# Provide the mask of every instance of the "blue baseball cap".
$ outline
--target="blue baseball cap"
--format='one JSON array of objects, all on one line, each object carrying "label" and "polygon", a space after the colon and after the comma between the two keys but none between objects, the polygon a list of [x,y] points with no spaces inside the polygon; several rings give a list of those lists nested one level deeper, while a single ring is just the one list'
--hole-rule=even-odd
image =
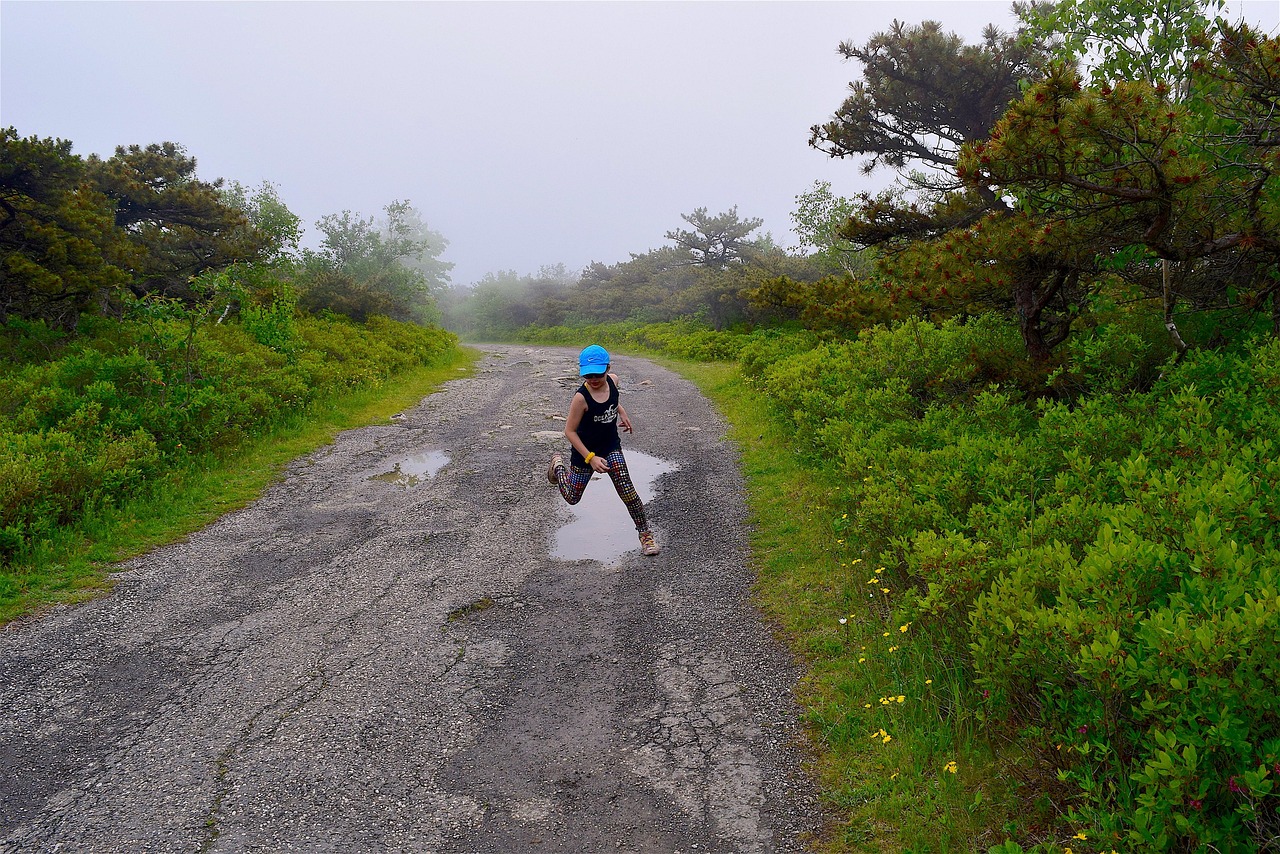
[{"label": "blue baseball cap", "polygon": [[609,353],[602,347],[598,345],[590,345],[581,351],[579,357],[580,375],[597,374],[605,373],[610,363]]}]

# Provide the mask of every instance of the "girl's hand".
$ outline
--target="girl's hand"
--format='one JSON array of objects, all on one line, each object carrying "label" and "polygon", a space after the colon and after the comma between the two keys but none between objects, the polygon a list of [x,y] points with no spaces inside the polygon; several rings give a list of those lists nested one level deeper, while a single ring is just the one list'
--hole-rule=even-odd
[{"label": "girl's hand", "polygon": [[623,432],[628,433],[632,433],[633,431],[632,425],[625,413],[619,413],[619,425]]},{"label": "girl's hand", "polygon": [[606,458],[597,455],[591,459],[589,465],[596,473],[607,473],[610,468]]}]

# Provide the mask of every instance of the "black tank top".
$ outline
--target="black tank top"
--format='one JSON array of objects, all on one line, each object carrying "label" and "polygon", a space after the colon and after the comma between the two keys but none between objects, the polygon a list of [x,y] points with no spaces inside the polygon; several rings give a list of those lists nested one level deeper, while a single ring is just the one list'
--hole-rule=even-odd
[{"label": "black tank top", "polygon": [[[610,392],[607,400],[603,404],[595,401],[585,383],[577,390],[586,400],[587,408],[577,428],[578,436],[589,450],[600,456],[604,456],[620,447],[620,439],[617,427],[619,392],[612,379],[606,375],[606,381]],[[583,457],[575,447],[572,453],[572,464],[581,467],[586,465]]]}]

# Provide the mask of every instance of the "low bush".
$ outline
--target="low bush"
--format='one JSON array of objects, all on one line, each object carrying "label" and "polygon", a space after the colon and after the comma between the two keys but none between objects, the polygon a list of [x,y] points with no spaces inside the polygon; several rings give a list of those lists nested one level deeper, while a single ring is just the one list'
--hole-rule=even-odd
[{"label": "low bush", "polygon": [[[1267,338],[1239,352],[1203,351],[1152,371],[1143,345],[1106,335],[1074,348],[1059,374],[1074,377],[1070,400],[1029,395],[1012,328],[992,318],[962,323],[910,323],[863,332],[855,341],[754,341],[742,350],[744,374],[794,432],[796,446],[812,466],[841,471],[834,530],[842,568],[832,584],[832,612],[887,634],[893,672],[843,643],[832,648],[830,697],[894,695],[915,678],[901,666],[913,656],[932,674],[913,738],[916,764],[972,733],[969,755],[1020,756],[1018,775],[1034,780],[1041,765],[1053,775],[1012,798],[1054,797],[1073,850],[1259,850],[1280,833],[1276,780],[1280,770],[1280,548],[1275,535],[1280,517],[1280,342]],[[832,744],[852,738],[877,730],[867,715],[824,698],[814,721]],[[1013,843],[1055,838],[1054,831],[1017,817],[1044,813],[1006,803]],[[981,731],[1000,736],[979,746]]]},{"label": "low bush", "polygon": [[0,409],[0,561],[19,562],[54,531],[91,507],[123,500],[139,493],[164,472],[180,468],[199,455],[232,449],[246,437],[262,434],[315,403],[352,388],[375,386],[410,367],[442,363],[456,347],[456,338],[448,332],[373,317],[363,325],[337,319],[295,317],[287,305],[276,304],[266,309],[248,309],[242,323],[192,325],[179,318],[150,317],[133,321],[86,320],[78,336],[45,334],[28,323],[12,320],[0,334]]},{"label": "low bush", "polygon": [[581,328],[571,327],[527,327],[520,331],[518,340],[529,343],[581,346],[594,343],[610,348],[632,349],[660,353],[671,357],[699,361],[733,361],[750,338],[748,333],[729,330],[715,330],[705,324],[690,320],[678,320],[658,323],[644,323],[629,321]]}]

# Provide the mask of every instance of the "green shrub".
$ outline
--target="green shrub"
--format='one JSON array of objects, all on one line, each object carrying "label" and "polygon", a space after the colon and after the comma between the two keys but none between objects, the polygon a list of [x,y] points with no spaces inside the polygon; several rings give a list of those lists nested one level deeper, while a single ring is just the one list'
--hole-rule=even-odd
[{"label": "green shrub", "polygon": [[[1280,832],[1276,779],[1280,772],[1280,466],[1280,341],[1260,340],[1243,351],[1196,351],[1177,364],[1152,365],[1152,347],[1118,327],[1082,341],[1067,358],[1073,392],[1061,401],[1029,394],[1013,328],[992,318],[967,323],[910,323],[865,331],[852,341],[756,336],[741,349],[742,369],[795,433],[795,445],[812,465],[844,472],[835,535],[852,563],[882,568],[834,586],[833,612],[860,615],[873,626],[910,626],[921,660],[940,662],[951,683],[938,693],[939,733],[919,735],[926,754],[962,721],[981,721],[1018,744],[989,748],[1047,762],[1076,794],[1064,807],[1063,822],[1093,841],[1074,850],[1259,850]],[[829,740],[860,737],[837,717],[823,727]]]},{"label": "green shrub", "polygon": [[553,345],[578,346],[594,343],[610,348],[628,348],[663,354],[678,359],[708,362],[734,360],[753,334],[732,330],[716,330],[705,324],[694,320],[682,320],[648,323],[633,320],[585,327],[526,327],[518,332],[518,340],[529,343]]},{"label": "green shrub", "polygon": [[294,300],[278,297],[268,306],[247,305],[240,310],[240,321],[242,326],[257,342],[278,352],[289,354],[297,348],[298,332],[295,314],[297,305]]},{"label": "green shrub", "polygon": [[89,508],[137,495],[161,475],[204,453],[231,449],[249,436],[260,435],[318,401],[355,387],[377,385],[410,367],[441,363],[457,344],[452,333],[373,317],[364,326],[344,321],[294,317],[286,302],[276,301],[269,310],[247,310],[244,323],[189,323],[189,318],[157,314],[125,322],[92,321],[75,337],[42,337],[57,346],[34,347],[15,344],[31,331],[30,324],[11,323],[3,329],[10,359],[0,365],[0,560],[16,559]]}]

